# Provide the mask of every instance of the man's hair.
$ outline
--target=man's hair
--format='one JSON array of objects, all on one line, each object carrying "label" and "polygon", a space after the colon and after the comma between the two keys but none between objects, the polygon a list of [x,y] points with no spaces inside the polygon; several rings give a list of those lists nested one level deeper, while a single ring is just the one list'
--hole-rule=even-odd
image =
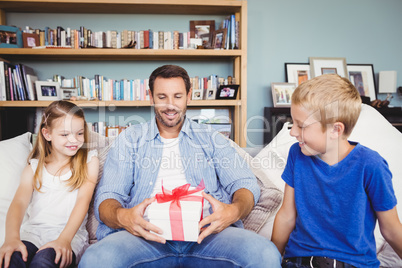
[{"label": "man's hair", "polygon": [[347,138],[350,135],[355,125],[360,114],[361,106],[361,98],[359,93],[352,83],[347,79],[335,74],[325,74],[304,82],[297,87],[292,96],[291,105],[300,105],[309,111],[314,113],[315,119],[319,120],[323,129],[326,130],[328,124],[339,122],[343,123],[345,127],[344,134]]},{"label": "man's hair", "polygon": [[153,71],[149,78],[149,87],[152,95],[153,95],[154,87],[154,83],[157,77],[166,78],[170,78],[181,77],[185,83],[186,89],[187,94],[188,94],[191,88],[191,84],[190,79],[186,70],[183,68],[179,66],[175,65],[164,65],[160,67],[159,67]]}]

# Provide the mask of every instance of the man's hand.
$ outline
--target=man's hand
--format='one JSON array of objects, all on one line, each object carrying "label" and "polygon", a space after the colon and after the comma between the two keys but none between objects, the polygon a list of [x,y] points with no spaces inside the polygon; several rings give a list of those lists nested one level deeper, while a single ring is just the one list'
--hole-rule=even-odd
[{"label": "man's hand", "polygon": [[110,227],[115,229],[122,228],[126,229],[127,231],[136,236],[142,237],[147,240],[162,243],[166,243],[166,240],[164,238],[150,232],[151,231],[162,235],[162,230],[156,226],[147,221],[143,218],[146,209],[155,199],[154,197],[146,199],[142,202],[136,206],[130,209],[122,208],[119,202],[115,200],[110,199],[103,201],[99,207],[99,211],[101,216],[101,220]]},{"label": "man's hand", "polygon": [[[205,199],[210,203],[212,207],[213,213],[200,221],[199,226],[202,231],[198,238],[197,243],[201,243],[204,238],[213,233],[218,233],[220,232],[232,224],[240,219],[240,212],[238,206],[235,204],[226,204],[221,202],[214,198],[210,195],[203,192],[202,194]],[[211,224],[204,229],[202,228],[205,226],[209,224]]]}]

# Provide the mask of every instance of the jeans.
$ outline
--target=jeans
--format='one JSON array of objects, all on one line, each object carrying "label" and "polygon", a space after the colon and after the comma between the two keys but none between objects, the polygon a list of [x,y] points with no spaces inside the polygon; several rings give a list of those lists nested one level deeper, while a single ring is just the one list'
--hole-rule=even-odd
[{"label": "jeans", "polygon": [[244,229],[233,227],[229,227],[219,233],[211,235],[205,238],[201,244],[194,242],[172,241],[166,241],[166,244],[149,241],[131,234],[126,231],[122,231],[115,233],[109,235],[100,241],[90,246],[84,254],[79,264],[80,268],[104,267],[107,268],[111,267],[115,268],[122,267],[162,267],[166,268],[171,267],[218,267],[222,268],[229,267],[268,267],[272,268],[281,267],[281,256],[276,247],[271,241],[253,232]]},{"label": "jeans", "polygon": [[[52,248],[48,248],[44,249],[39,252],[36,246],[30,242],[26,241],[22,241],[25,245],[27,249],[28,254],[28,258],[26,263],[22,260],[22,255],[18,250],[12,254],[9,267],[12,268],[19,268],[23,267],[36,268],[55,268],[59,267],[59,264],[55,264],[55,260],[56,254],[55,250]],[[73,259],[71,265],[68,267],[74,267],[76,258],[73,252]],[[2,266],[4,268],[4,262]]]}]

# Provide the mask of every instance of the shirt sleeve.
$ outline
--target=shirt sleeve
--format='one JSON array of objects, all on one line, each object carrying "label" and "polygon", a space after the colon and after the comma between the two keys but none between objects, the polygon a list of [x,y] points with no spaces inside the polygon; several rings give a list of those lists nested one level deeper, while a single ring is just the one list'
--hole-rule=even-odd
[{"label": "shirt sleeve", "polygon": [[287,184],[293,188],[294,188],[294,171],[295,161],[297,154],[298,147],[298,143],[296,143],[292,145],[289,151],[289,153],[286,166],[285,167],[284,171],[282,174],[282,178],[285,182]]}]

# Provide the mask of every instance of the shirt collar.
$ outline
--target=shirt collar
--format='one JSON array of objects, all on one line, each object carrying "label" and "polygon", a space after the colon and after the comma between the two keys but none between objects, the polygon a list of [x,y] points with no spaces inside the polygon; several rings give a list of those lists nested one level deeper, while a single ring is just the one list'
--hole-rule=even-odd
[{"label": "shirt collar", "polygon": [[[147,136],[146,140],[149,141],[153,140],[159,135],[160,137],[160,133],[158,128],[157,126],[156,119],[155,117],[148,123],[149,128],[147,132]],[[183,134],[181,133],[183,133],[192,138],[191,125],[188,118],[186,117],[185,117],[183,125],[180,132],[179,136],[180,138]]]}]

